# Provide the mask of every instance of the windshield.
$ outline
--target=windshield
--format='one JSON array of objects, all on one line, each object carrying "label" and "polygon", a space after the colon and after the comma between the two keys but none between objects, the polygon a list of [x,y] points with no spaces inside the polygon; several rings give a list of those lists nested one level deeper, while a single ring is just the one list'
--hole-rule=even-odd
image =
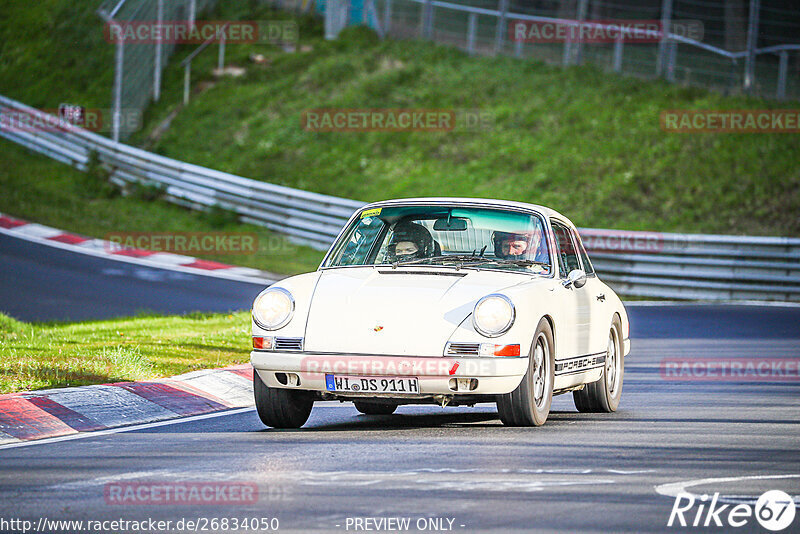
[{"label": "windshield", "polygon": [[363,210],[342,235],[323,267],[333,267],[386,264],[396,267],[412,265],[437,265],[508,270],[533,274],[551,274],[551,263],[542,219],[537,215],[507,210],[450,206],[400,206]]}]

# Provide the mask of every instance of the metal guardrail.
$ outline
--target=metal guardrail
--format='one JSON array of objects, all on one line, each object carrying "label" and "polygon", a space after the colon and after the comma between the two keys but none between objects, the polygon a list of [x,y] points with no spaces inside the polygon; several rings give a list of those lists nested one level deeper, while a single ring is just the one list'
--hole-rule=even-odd
[{"label": "metal guardrail", "polygon": [[[607,282],[624,295],[652,297],[722,300],[756,299],[761,300],[800,301],[800,238],[681,234],[588,229],[580,229],[581,235],[597,270]],[[0,121],[0,136],[85,171],[92,151],[110,172],[110,180],[116,184],[155,184],[164,188],[167,199],[184,206],[203,209],[216,206],[236,212],[242,220],[263,226],[319,249],[328,247],[352,213],[365,203],[275,185],[193,165],[125,145],[66,123],[48,128],[9,127]],[[0,96],[0,114],[14,113],[53,122],[53,117],[16,101]]]}]

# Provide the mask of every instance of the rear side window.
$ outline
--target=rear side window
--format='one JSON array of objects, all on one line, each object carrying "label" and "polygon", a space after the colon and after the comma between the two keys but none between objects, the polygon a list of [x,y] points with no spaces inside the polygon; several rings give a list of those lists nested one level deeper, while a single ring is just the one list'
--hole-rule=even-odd
[{"label": "rear side window", "polygon": [[578,244],[581,260],[583,264],[584,270],[587,275],[593,274],[594,270],[584,246],[579,236],[573,232],[574,239]]},{"label": "rear side window", "polygon": [[560,272],[561,277],[566,277],[572,270],[580,268],[577,252],[575,248],[574,243],[570,236],[570,230],[562,224],[555,221],[551,221],[556,242]]}]

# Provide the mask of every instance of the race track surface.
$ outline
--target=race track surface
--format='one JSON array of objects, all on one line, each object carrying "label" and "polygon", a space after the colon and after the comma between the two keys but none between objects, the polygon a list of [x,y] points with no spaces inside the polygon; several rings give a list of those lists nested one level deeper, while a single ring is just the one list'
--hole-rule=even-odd
[{"label": "race track surface", "polygon": [[[175,529],[180,519],[204,522],[208,531],[231,532],[233,521],[257,518],[278,518],[281,532],[355,532],[356,519],[408,518],[410,532],[558,531],[633,532],[730,531],[734,528],[666,527],[675,499],[668,494],[681,487],[697,495],[720,493],[720,502],[752,502],[766,490],[779,489],[797,497],[800,491],[800,463],[800,381],[756,379],[696,381],[675,380],[662,374],[664,358],[771,358],[788,363],[800,359],[800,309],[779,307],[689,306],[631,306],[633,350],[626,362],[623,400],[615,414],[579,414],[568,395],[556,397],[548,423],[539,429],[502,427],[492,404],[472,408],[400,407],[395,416],[361,416],[350,404],[320,403],[304,429],[288,431],[265,429],[252,409],[130,431],[0,449],[0,531],[15,531],[1,520],[24,519],[39,527],[44,520],[172,520],[170,531],[190,531]],[[110,295],[139,294],[145,308],[175,303],[175,311],[205,306],[246,307],[254,287],[220,280],[213,290],[199,290],[197,280],[141,280],[136,288],[120,288],[111,275],[84,299],[102,304]],[[155,504],[138,501],[121,504],[108,497],[113,488],[139,483],[152,487],[220,487],[225,484],[258,489],[255,499],[245,502],[224,501],[224,492],[205,504]],[[63,273],[54,285],[68,284],[78,294],[82,265],[66,268],[60,259],[44,257],[41,269]],[[752,517],[738,532],[765,532]],[[89,523],[60,530],[47,523],[50,532],[87,531]],[[2,303],[11,301],[14,293],[3,283]],[[785,532],[800,532],[800,516]],[[106,310],[123,313],[126,309],[109,304]],[[36,269],[21,262],[15,272]],[[124,278],[124,286],[135,283],[136,275]],[[210,519],[229,519],[224,527]],[[691,522],[698,507],[685,515]],[[31,288],[22,284],[16,296]]]}]

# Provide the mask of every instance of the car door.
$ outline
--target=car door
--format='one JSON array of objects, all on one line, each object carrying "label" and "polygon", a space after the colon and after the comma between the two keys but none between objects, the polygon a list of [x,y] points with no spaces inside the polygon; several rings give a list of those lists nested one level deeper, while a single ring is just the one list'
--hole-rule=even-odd
[{"label": "car door", "polygon": [[[590,354],[590,335],[592,308],[590,295],[585,286],[578,288],[573,285],[565,287],[561,283],[557,289],[558,295],[558,300],[563,303],[562,314],[566,328],[562,328],[559,335],[560,353],[568,358]],[[572,270],[582,268],[575,242],[571,230],[567,224],[556,220],[551,220],[558,259],[559,274],[563,282]]]},{"label": "car door", "polygon": [[587,281],[583,288],[589,302],[590,311],[589,340],[589,350],[592,354],[603,352],[607,349],[608,337],[608,332],[611,322],[611,306],[609,297],[610,290],[597,276],[578,233],[571,229],[572,236],[577,245],[582,267],[587,276]]}]

